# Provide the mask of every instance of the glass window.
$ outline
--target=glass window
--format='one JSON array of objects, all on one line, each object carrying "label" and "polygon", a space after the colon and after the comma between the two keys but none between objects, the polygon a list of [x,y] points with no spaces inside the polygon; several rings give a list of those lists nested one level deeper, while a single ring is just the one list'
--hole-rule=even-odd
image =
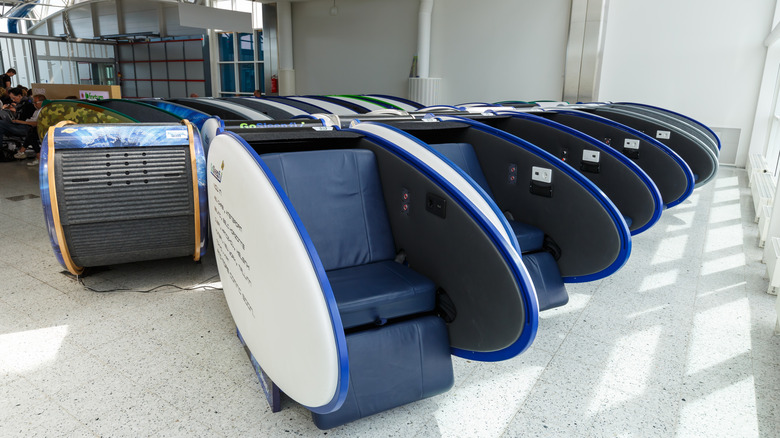
[{"label": "glass window", "polygon": [[234,47],[233,43],[234,37],[232,33],[219,33],[219,61],[234,61]]},{"label": "glass window", "polygon": [[36,39],[35,44],[36,51],[39,56],[44,55],[48,55],[47,45],[46,41],[37,40]]},{"label": "glass window", "polygon": [[52,74],[50,68],[50,61],[43,60],[39,60],[38,65],[40,81],[42,83],[47,83],[51,82]]},{"label": "glass window", "polygon": [[256,34],[256,44],[258,52],[258,61],[264,61],[263,42],[263,36],[262,31],[257,31]]},{"label": "glass window", "polygon": [[78,69],[79,83],[82,84],[92,84],[92,69],[90,63],[79,62],[77,65]]},{"label": "glass window", "polygon": [[223,92],[236,92],[235,75],[235,64],[220,64],[221,90]]},{"label": "glass window", "polygon": [[238,65],[239,69],[240,91],[243,92],[247,92],[251,93],[256,89],[255,82],[255,68],[253,63],[244,63]]},{"label": "glass window", "polygon": [[231,96],[237,93],[247,95],[258,89],[262,92],[264,88],[264,72],[262,44],[262,31],[255,31],[251,33],[218,33],[218,40],[220,55],[219,71],[220,75],[220,95]]},{"label": "glass window", "polygon": [[259,79],[259,84],[258,89],[262,92],[260,93],[265,94],[265,90],[264,85],[265,85],[264,70],[264,66],[262,63],[258,63],[257,65],[256,63],[257,72],[257,76]]},{"label": "glass window", "polygon": [[239,33],[239,49],[238,51],[239,61],[254,61],[254,55],[253,34],[243,33]]},{"label": "glass window", "polygon": [[253,8],[253,3],[255,2],[248,0],[236,0],[234,4],[235,5],[234,10],[237,11],[246,12],[251,13]]}]

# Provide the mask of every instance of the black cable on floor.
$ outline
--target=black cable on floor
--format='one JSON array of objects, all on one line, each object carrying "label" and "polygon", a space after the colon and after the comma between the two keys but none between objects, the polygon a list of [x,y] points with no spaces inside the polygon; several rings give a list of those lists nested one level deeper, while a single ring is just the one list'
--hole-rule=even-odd
[{"label": "black cable on floor", "polygon": [[119,288],[102,290],[96,289],[85,284],[82,276],[75,276],[77,282],[83,286],[84,288],[93,292],[101,293],[124,292],[149,293],[164,287],[171,287],[176,289],[179,291],[187,291],[203,289],[204,290],[221,290],[223,289],[204,284],[217,277],[218,274],[207,279],[199,285],[184,287],[169,283],[156,286],[150,289],[143,290],[127,288]]}]

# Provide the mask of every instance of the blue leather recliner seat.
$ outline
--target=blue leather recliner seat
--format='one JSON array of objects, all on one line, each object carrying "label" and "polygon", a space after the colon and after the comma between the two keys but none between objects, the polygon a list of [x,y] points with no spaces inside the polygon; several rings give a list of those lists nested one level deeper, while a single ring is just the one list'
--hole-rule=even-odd
[{"label": "blue leather recliner seat", "polygon": [[349,360],[349,386],[346,400],[339,410],[326,414],[313,413],[315,424],[322,429],[327,429],[385,410],[444,392],[453,385],[453,375],[448,334],[444,321],[433,314],[436,304],[436,285],[429,279],[395,260],[396,254],[375,156],[370,150],[348,149],[266,154],[261,157],[279,182],[297,212],[319,256],[336,300],[346,335]]},{"label": "blue leather recliner seat", "polygon": [[[535,226],[510,219],[508,221],[517,239],[522,255],[523,262],[530,275],[536,290],[540,311],[565,305],[568,301],[568,296],[555,257],[544,248],[545,234],[542,230]],[[467,143],[442,143],[428,145],[444,156],[466,173],[484,190],[489,197],[494,198],[472,145]]]}]

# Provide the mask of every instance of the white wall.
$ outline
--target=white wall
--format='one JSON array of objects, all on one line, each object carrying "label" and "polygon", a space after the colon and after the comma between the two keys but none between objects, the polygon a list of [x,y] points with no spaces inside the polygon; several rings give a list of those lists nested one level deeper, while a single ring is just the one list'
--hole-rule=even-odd
[{"label": "white wall", "polygon": [[[560,99],[562,95],[566,44],[569,22],[570,0],[436,0],[432,16],[431,77],[441,77],[440,103],[453,104],[474,101]],[[408,78],[413,56],[416,52],[419,0],[335,0],[340,14],[335,16],[328,15],[333,1],[292,2],[294,53],[297,94],[380,93],[408,96]]]},{"label": "white wall", "polygon": [[405,96],[407,92],[407,80],[413,57],[416,51],[417,15],[419,4],[417,0],[336,0],[338,15],[330,16],[332,1],[293,2],[292,7],[293,46],[296,94],[350,94],[381,93]]},{"label": "white wall", "polygon": [[780,19],[780,8],[776,7],[774,16],[772,33],[764,42],[769,44],[761,82],[759,97],[757,102],[754,123],[750,143],[749,154],[758,153],[765,155],[770,166],[774,170],[777,160],[777,155],[780,145],[770,144],[770,128],[775,123],[774,114],[777,103],[776,89],[780,86],[780,38],[780,30],[778,26]]},{"label": "white wall", "polygon": [[571,0],[485,0],[481,1],[463,0],[437,0],[434,7],[432,30],[431,77],[442,77],[441,92],[443,103],[455,104],[473,101],[481,101],[562,99],[565,58]]},{"label": "white wall", "polygon": [[609,4],[598,100],[635,101],[661,106],[689,115],[712,127],[741,129],[738,150],[726,144],[720,154],[726,162],[732,161],[743,167],[747,153],[766,51],[763,41],[770,32],[774,14],[775,0],[734,1],[730,0],[657,0],[651,1],[611,0]]}]

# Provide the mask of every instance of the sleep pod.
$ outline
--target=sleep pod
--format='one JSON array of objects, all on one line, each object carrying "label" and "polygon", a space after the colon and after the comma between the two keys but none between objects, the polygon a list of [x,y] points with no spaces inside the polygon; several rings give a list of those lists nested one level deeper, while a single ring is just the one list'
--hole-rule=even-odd
[{"label": "sleep pod", "polygon": [[407,99],[394,96],[379,94],[368,94],[363,96],[371,98],[380,100],[386,102],[395,106],[405,111],[409,112],[418,110],[424,107],[424,105],[414,101]]},{"label": "sleep pod", "polygon": [[77,125],[64,122],[50,128],[42,143],[40,171],[40,185],[44,214],[53,250],[59,262],[74,275],[82,274],[83,268],[155,259],[191,256],[197,261],[206,251],[207,223],[205,157],[197,131],[191,123],[185,121],[179,124],[119,124]]},{"label": "sleep pod", "polygon": [[633,112],[649,115],[679,127],[704,142],[718,155],[721,148],[720,139],[708,126],[690,117],[667,109],[640,103],[626,102],[611,102],[607,105],[612,108],[617,108]]},{"label": "sleep pod", "polygon": [[637,130],[609,119],[585,112],[554,108],[543,110],[532,109],[527,111],[532,114],[570,127],[601,141],[607,146],[612,148],[629,158],[650,176],[660,193],[663,204],[666,208],[670,208],[684,201],[692,192],[694,188],[694,177],[688,164],[676,153],[667,146]]},{"label": "sleep pod", "polygon": [[625,220],[613,203],[591,182],[579,172],[556,157],[528,142],[505,132],[473,120],[453,117],[439,117],[439,122],[394,122],[392,126],[424,142],[470,176],[497,205],[508,218],[519,243],[527,267],[535,282],[541,310],[564,305],[568,300],[567,292],[551,281],[557,276],[566,282],[586,282],[603,278],[617,271],[629,258],[631,247],[631,237]]},{"label": "sleep pod", "polygon": [[[323,96],[286,96],[283,98],[287,99],[305,104],[315,108],[322,108],[319,112],[338,115],[352,115],[364,113],[369,111],[367,108],[341,100],[334,99]],[[314,113],[318,111],[310,111]]]},{"label": "sleep pod", "polygon": [[217,116],[225,120],[269,120],[272,118],[264,113],[245,106],[240,105],[223,100],[212,98],[172,98],[167,100],[174,103],[189,107],[213,116]]},{"label": "sleep pod", "polygon": [[360,95],[329,95],[327,97],[341,101],[343,101],[357,105],[364,108],[369,111],[384,110],[391,109],[404,111],[402,108],[392,103],[371,97]]},{"label": "sleep pod", "polygon": [[109,123],[135,123],[137,120],[129,116],[113,110],[93,103],[76,100],[62,99],[64,100],[49,100],[45,101],[37,120],[37,130],[40,140],[48,133],[50,127],[54,126],[61,122],[65,121],[82,124]]},{"label": "sleep pod", "polygon": [[494,115],[469,117],[521,138],[541,148],[577,169],[607,195],[624,217],[632,235],[638,234],[648,229],[660,219],[663,207],[661,196],[653,180],[636,164],[627,157],[593,137],[562,124],[524,112],[510,111],[499,111]]},{"label": "sleep pod", "polygon": [[327,110],[321,106],[316,105],[289,97],[277,96],[264,96],[259,98],[261,101],[274,102],[294,107],[308,114],[321,113],[331,113],[332,111]]},{"label": "sleep pod", "polygon": [[351,130],[313,130],[311,126],[261,129],[220,133],[211,143],[208,160],[208,186],[215,254],[226,298],[240,335],[264,381],[266,376],[289,397],[311,410],[317,427],[326,429],[449,390],[453,382],[451,354],[482,361],[504,360],[520,354],[533,342],[538,325],[538,310],[535,292],[507,222],[481,190],[420,144],[391,129],[366,123]]},{"label": "sleep pod", "polygon": [[657,116],[608,105],[593,104],[595,105],[577,105],[572,107],[579,111],[589,112],[625,125],[644,133],[667,146],[680,156],[689,166],[694,176],[695,188],[707,183],[716,175],[718,167],[718,151],[711,146],[711,142],[696,137],[688,130],[676,123],[674,124]]},{"label": "sleep pod", "polygon": [[126,115],[142,123],[181,123],[182,117],[150,104],[135,100],[123,99],[104,99],[91,102]]},{"label": "sleep pod", "polygon": [[212,116],[201,111],[171,102],[159,99],[140,99],[135,101],[137,101],[163,110],[183,119],[186,119],[191,122],[200,130],[202,130],[204,125]]},{"label": "sleep pod", "polygon": [[289,104],[273,100],[251,97],[224,97],[219,99],[224,100],[236,104],[248,107],[258,111],[262,112],[272,119],[289,119],[297,116],[309,114],[308,112]]}]

